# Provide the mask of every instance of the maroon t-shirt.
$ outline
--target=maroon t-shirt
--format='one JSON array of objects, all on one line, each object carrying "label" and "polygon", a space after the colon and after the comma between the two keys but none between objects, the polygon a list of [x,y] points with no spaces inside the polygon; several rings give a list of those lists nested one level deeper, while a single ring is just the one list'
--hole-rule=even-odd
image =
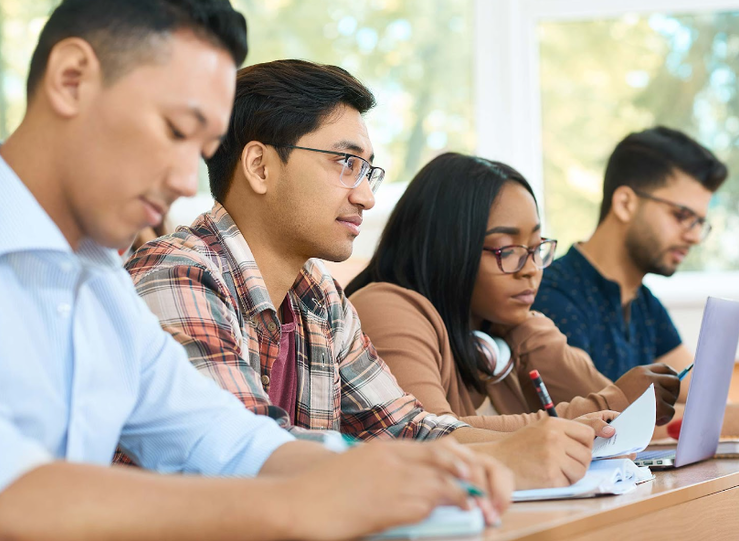
[{"label": "maroon t-shirt", "polygon": [[272,366],[268,396],[273,404],[285,410],[289,415],[291,423],[295,423],[295,418],[297,394],[297,371],[295,345],[295,332],[296,326],[294,313],[289,300],[285,299],[282,306],[282,318],[280,346],[278,355]]}]

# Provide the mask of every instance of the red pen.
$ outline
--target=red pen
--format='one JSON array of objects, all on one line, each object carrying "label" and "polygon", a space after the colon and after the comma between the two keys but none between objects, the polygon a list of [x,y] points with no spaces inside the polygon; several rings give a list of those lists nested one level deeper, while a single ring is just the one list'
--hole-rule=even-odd
[{"label": "red pen", "polygon": [[551,417],[558,417],[558,416],[551,398],[543,381],[540,376],[538,370],[532,370],[529,374],[544,408]]}]

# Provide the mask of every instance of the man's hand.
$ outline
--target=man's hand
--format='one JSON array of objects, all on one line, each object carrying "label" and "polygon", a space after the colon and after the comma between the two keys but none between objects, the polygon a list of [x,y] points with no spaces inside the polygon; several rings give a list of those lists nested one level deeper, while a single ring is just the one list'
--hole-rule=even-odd
[{"label": "man's hand", "polygon": [[630,403],[636,400],[653,382],[655,387],[656,401],[656,425],[663,425],[669,422],[673,417],[675,413],[674,405],[680,393],[680,382],[675,371],[670,367],[661,363],[657,363],[649,365],[643,365],[632,368],[614,383],[624,392]]},{"label": "man's hand", "polygon": [[591,461],[593,441],[596,433],[590,426],[570,420],[549,417],[528,425],[497,442],[477,444],[469,444],[470,448],[492,455],[514,471],[517,490],[568,486],[583,477]]},{"label": "man's hand", "polygon": [[364,444],[323,463],[316,468],[298,476],[275,478],[282,488],[278,501],[288,510],[294,527],[293,538],[326,540],[354,538],[396,526],[420,521],[429,515],[434,508],[440,505],[456,505],[468,510],[472,502],[458,480],[464,479],[486,491],[489,497],[479,502],[489,522],[496,520],[499,513],[507,508],[513,487],[513,476],[505,467],[489,457],[480,457],[449,438],[435,442],[415,442],[405,441],[373,442]]}]

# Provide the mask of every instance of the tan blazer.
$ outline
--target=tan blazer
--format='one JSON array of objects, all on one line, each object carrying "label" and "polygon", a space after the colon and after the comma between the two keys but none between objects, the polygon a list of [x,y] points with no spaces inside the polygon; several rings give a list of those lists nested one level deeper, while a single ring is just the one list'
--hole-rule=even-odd
[{"label": "tan blazer", "polygon": [[513,372],[500,383],[488,385],[487,392],[498,416],[480,416],[475,413],[486,397],[465,386],[455,364],[446,328],[440,315],[428,299],[413,291],[388,283],[373,283],[351,295],[350,300],[358,311],[363,329],[404,390],[414,395],[423,405],[425,410],[437,414],[452,414],[474,427],[511,432],[546,415],[527,373],[533,369],[539,370],[561,417],[574,418],[586,413],[607,409],[621,411],[629,404],[626,395],[607,378],[598,372],[585,352],[567,345],[566,338],[549,318],[535,312],[522,324],[515,328],[504,338],[511,348],[515,364]]}]

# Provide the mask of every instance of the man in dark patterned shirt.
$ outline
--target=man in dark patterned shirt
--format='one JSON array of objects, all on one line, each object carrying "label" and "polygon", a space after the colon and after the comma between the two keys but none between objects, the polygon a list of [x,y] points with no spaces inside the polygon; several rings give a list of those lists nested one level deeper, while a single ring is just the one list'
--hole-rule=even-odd
[{"label": "man in dark patterned shirt", "polygon": [[[656,127],[628,136],[618,144],[610,158],[606,169],[599,225],[589,241],[573,245],[567,254],[552,264],[545,273],[534,307],[552,319],[567,337],[570,345],[585,350],[602,373],[614,381],[634,367],[662,363],[680,371],[692,361],[692,355],[683,344],[677,330],[665,308],[641,281],[648,272],[671,277],[692,247],[703,240],[711,229],[706,217],[711,197],[727,177],[727,168],[711,152],[683,133],[664,127]],[[681,400],[685,399],[688,385],[682,385]],[[662,370],[667,368],[654,365],[643,369]]]}]

